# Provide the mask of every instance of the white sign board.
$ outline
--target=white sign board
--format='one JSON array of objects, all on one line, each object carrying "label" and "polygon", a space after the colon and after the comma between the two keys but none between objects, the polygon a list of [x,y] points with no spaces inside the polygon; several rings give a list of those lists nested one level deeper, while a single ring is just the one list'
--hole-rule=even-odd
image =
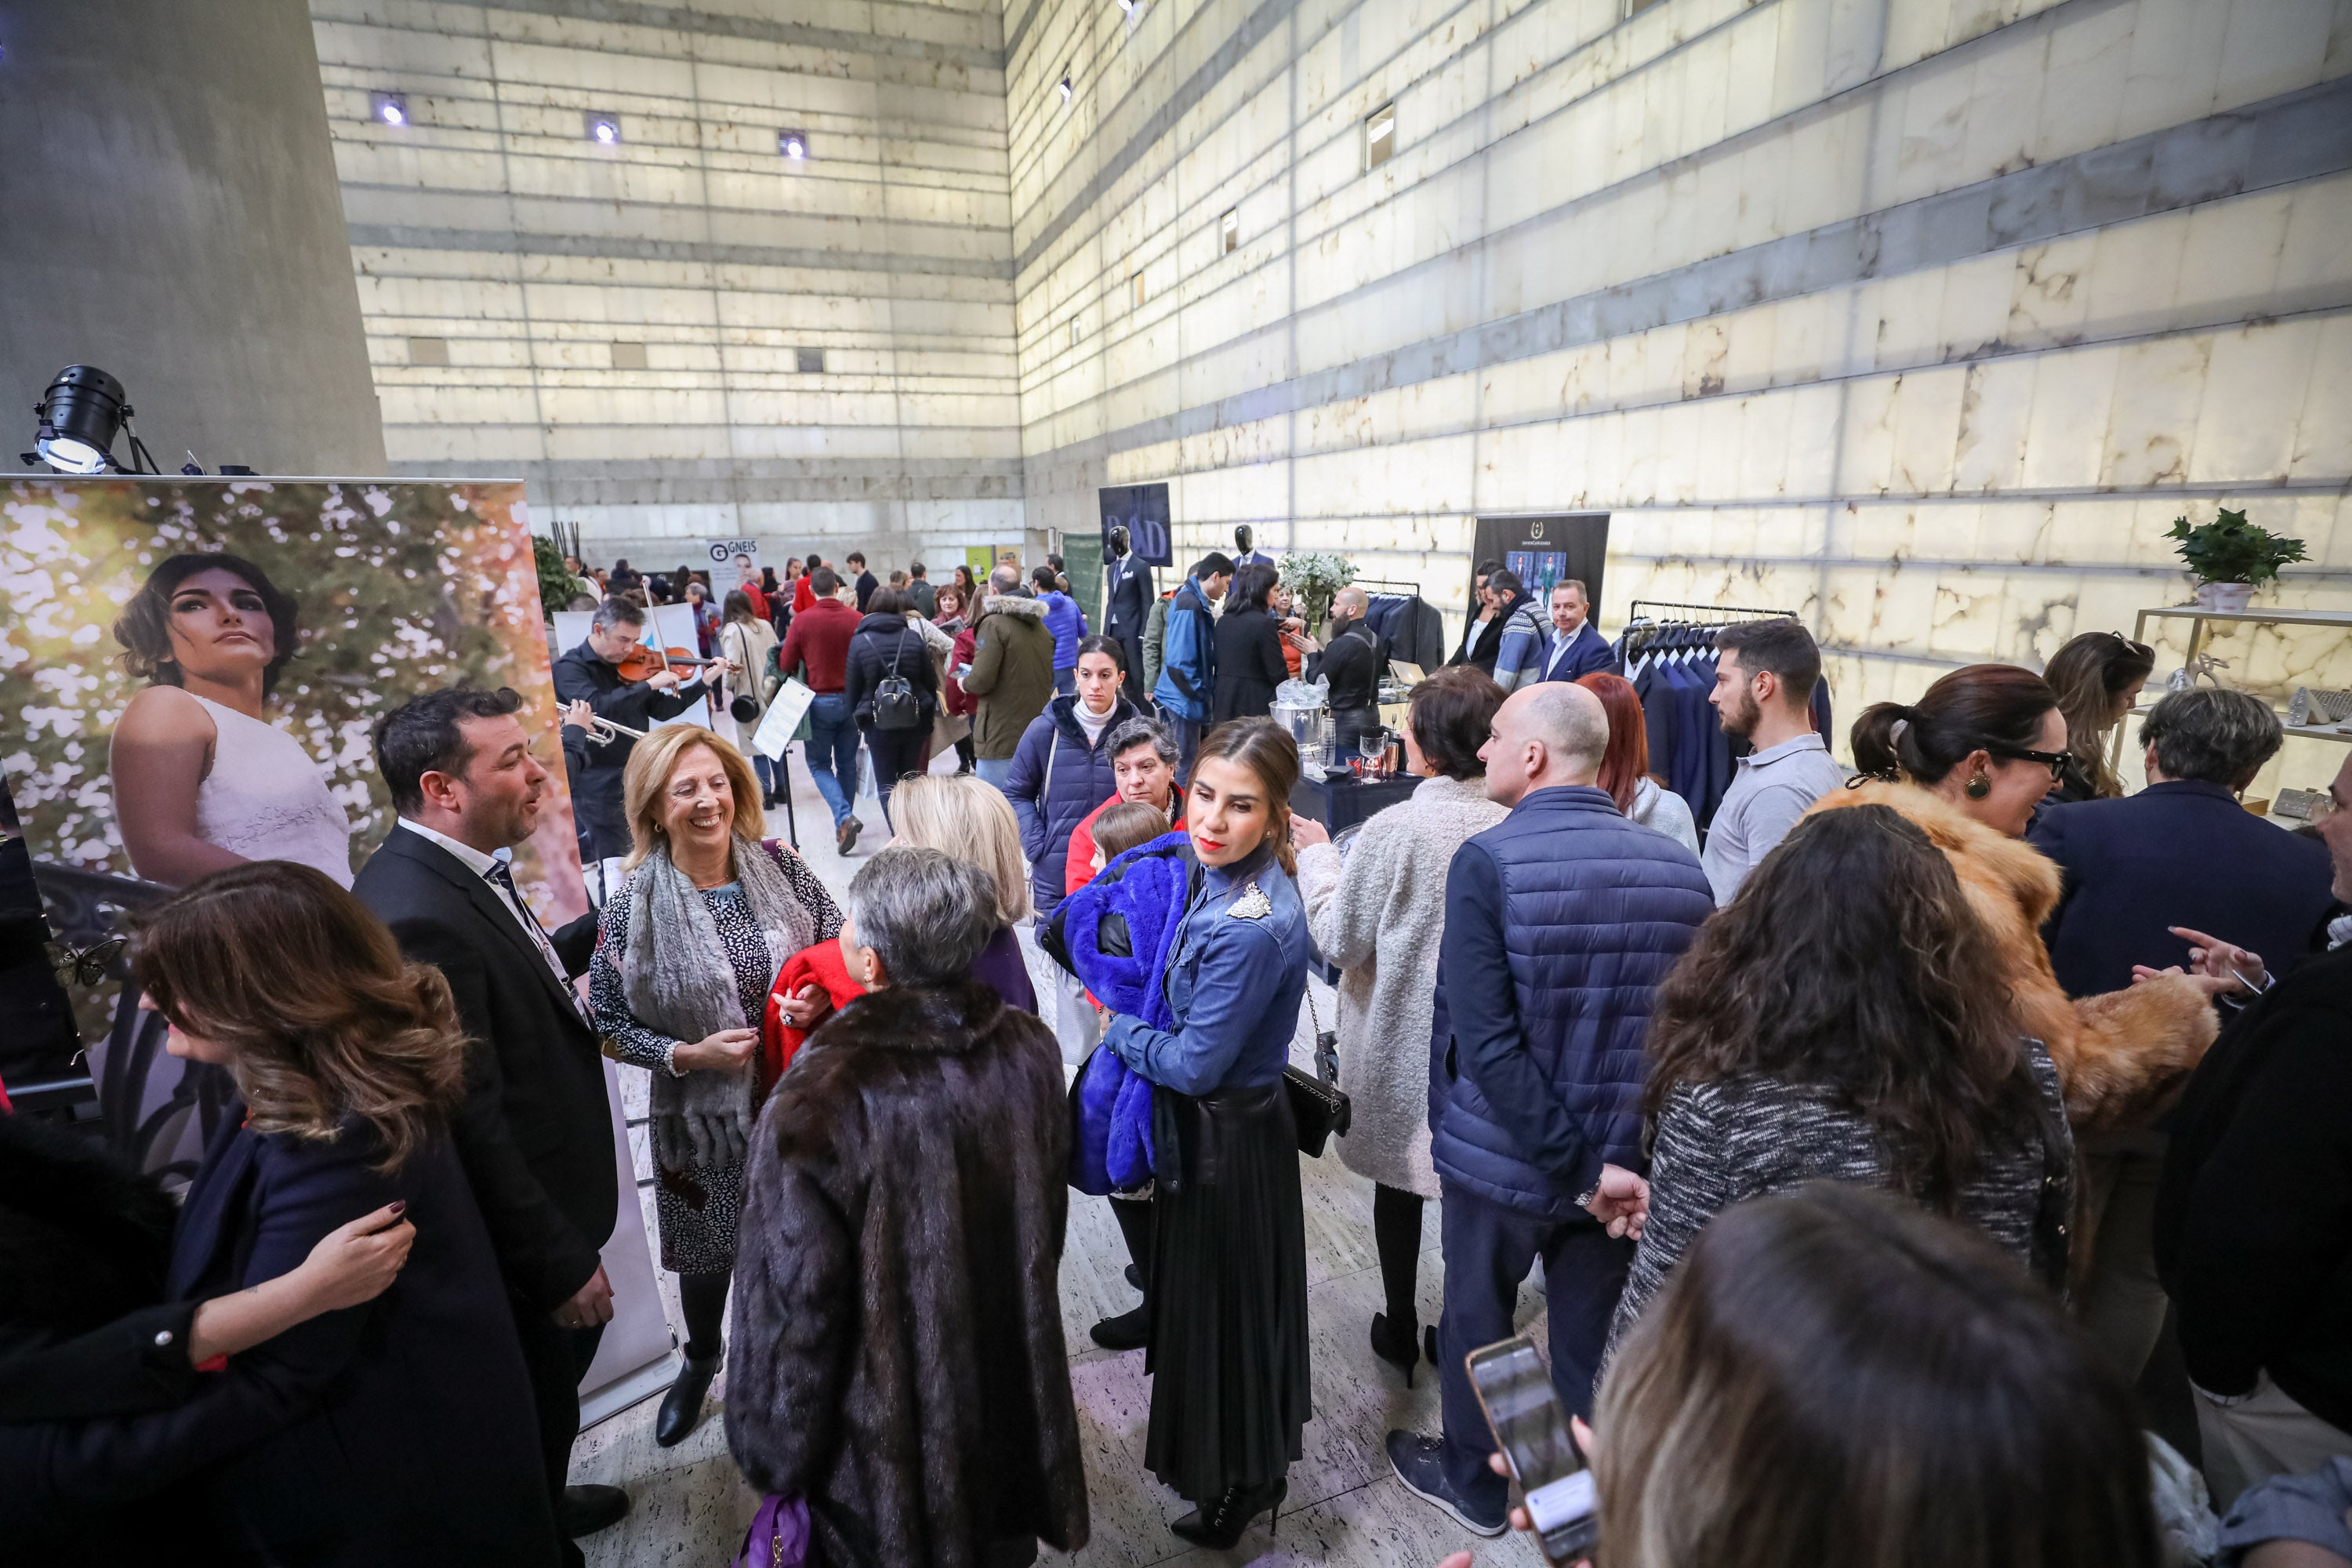
[{"label": "white sign board", "polygon": [[753,747],[772,761],[782,757],[814,701],[814,690],[796,678],[786,678],[752,737]]},{"label": "white sign board", "polygon": [[740,555],[748,557],[751,567],[761,566],[758,541],[750,539],[724,540],[706,540],[706,548],[711,569],[713,584],[731,584],[740,579],[733,558]]}]

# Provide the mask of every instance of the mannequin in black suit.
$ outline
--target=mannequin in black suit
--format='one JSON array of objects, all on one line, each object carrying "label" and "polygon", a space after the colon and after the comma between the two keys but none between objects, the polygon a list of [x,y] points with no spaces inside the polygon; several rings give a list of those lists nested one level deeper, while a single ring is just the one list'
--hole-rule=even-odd
[{"label": "mannequin in black suit", "polygon": [[578,1387],[612,1312],[611,1291],[598,1252],[616,1223],[620,1186],[599,1044],[568,978],[585,971],[595,937],[593,913],[547,934],[518,902],[497,852],[523,843],[533,830],[549,773],[530,754],[515,692],[457,689],[417,697],[378,721],[375,755],[402,820],[361,870],[353,892],[390,927],[407,959],[437,965],[447,978],[469,1040],[467,1098],[454,1126],[458,1152],[491,1235],[532,1382],[544,1466],[570,1563],[582,1561],[570,1537],[614,1522],[628,1508],[617,1488],[564,1486],[579,1418]]},{"label": "mannequin in black suit", "polygon": [[1148,712],[1152,705],[1141,683],[1142,641],[1150,611],[1156,595],[1151,566],[1133,551],[1127,527],[1114,525],[1107,541],[1105,572],[1105,634],[1120,642],[1126,651],[1125,689],[1128,700]]}]

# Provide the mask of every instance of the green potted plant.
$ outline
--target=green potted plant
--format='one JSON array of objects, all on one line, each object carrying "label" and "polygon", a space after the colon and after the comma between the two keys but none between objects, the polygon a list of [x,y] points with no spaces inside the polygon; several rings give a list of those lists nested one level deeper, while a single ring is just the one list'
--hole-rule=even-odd
[{"label": "green potted plant", "polygon": [[1297,609],[1311,628],[1319,628],[1327,617],[1333,596],[1342,587],[1352,582],[1357,574],[1355,566],[1344,557],[1328,552],[1292,552],[1284,556],[1279,564],[1280,584],[1293,595]]},{"label": "green potted plant", "polygon": [[2249,521],[2244,511],[2221,508],[2213,522],[2192,526],[2185,515],[2178,519],[2167,537],[2179,542],[2178,552],[2198,581],[2196,599],[2201,608],[2224,614],[2244,611],[2256,586],[2276,579],[2280,566],[2307,560],[2304,540],[2282,537]]}]

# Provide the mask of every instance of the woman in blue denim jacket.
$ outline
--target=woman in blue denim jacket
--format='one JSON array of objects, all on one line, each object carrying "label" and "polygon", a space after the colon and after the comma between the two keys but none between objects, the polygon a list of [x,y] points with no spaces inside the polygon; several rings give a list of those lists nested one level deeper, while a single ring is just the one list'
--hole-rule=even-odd
[{"label": "woman in blue denim jacket", "polygon": [[1202,742],[1185,812],[1194,867],[1183,920],[1161,980],[1176,1027],[1160,1031],[1129,1015],[1113,1015],[1104,1046],[1155,1086],[1156,1198],[1151,1267],[1154,1308],[1147,1365],[1155,1379],[1145,1462],[1159,1478],[1197,1506],[1171,1527],[1182,1538],[1228,1550],[1256,1514],[1279,1509],[1310,1407],[1304,1236],[1297,1135],[1282,1079],[1302,1002],[1310,942],[1292,872],[1287,800],[1299,771],[1293,739],[1273,721],[1254,718],[1219,726]]}]

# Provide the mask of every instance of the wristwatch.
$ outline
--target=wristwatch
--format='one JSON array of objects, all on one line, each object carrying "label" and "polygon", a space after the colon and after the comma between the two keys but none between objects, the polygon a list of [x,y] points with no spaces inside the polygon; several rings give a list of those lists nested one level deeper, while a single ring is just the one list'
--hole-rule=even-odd
[{"label": "wristwatch", "polygon": [[1599,1194],[1601,1184],[1601,1179],[1597,1176],[1592,1184],[1575,1200],[1579,1207],[1588,1209]]}]

